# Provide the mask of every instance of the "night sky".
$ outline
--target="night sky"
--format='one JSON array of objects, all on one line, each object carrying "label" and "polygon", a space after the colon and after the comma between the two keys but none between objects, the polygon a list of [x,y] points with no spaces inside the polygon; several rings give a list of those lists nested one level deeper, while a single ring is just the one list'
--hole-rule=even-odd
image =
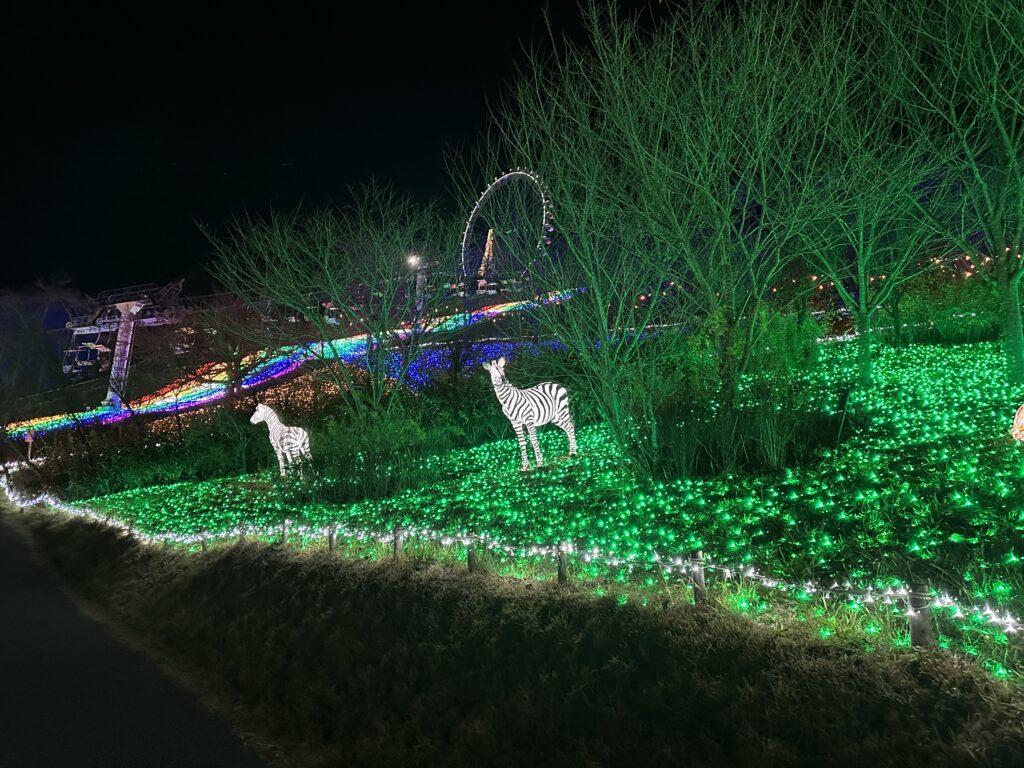
[{"label": "night sky", "polygon": [[[442,159],[445,146],[471,145],[487,123],[487,100],[496,98],[523,58],[522,40],[546,44],[541,0],[481,1],[476,4],[431,3],[402,8],[390,2],[334,3],[330,12],[302,12],[285,3],[267,15],[254,4],[231,11],[188,11],[169,3],[159,16],[145,4],[126,4],[120,11],[97,11],[84,4],[53,6],[6,4],[0,12],[0,122],[5,162],[0,177],[0,287],[20,288],[39,278],[64,278],[85,292],[185,277],[187,293],[203,293],[213,288],[205,271],[210,249],[197,221],[215,229],[234,214],[319,205],[343,197],[348,185],[374,178],[391,181],[422,199],[446,197],[449,186]],[[551,10],[556,32],[581,37],[575,0],[553,0]]]}]

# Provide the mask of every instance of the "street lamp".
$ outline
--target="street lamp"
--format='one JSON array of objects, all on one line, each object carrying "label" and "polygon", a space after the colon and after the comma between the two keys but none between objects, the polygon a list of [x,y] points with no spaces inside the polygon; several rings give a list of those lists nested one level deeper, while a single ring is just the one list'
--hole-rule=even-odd
[{"label": "street lamp", "polygon": [[425,292],[427,273],[427,265],[422,263],[420,255],[415,253],[410,253],[407,257],[407,264],[414,272],[414,284],[415,308],[418,319],[423,310],[425,302]]}]

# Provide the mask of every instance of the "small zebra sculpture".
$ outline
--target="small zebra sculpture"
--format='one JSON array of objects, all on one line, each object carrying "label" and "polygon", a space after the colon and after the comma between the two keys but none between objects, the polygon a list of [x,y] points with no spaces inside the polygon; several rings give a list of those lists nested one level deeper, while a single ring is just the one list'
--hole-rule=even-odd
[{"label": "small zebra sculpture", "polygon": [[1024,441],[1024,404],[1016,411],[1010,434],[1013,438],[1019,441]]},{"label": "small zebra sculpture", "polygon": [[308,433],[302,428],[283,425],[275,411],[265,404],[258,404],[255,411],[250,420],[253,425],[264,422],[268,425],[270,441],[278,459],[281,477],[286,476],[286,470],[288,466],[298,463],[300,476],[302,472],[301,463],[311,461]]},{"label": "small zebra sculpture", "polygon": [[543,466],[543,460],[536,435],[536,427],[553,422],[566,433],[569,443],[569,456],[576,456],[577,450],[574,427],[569,407],[567,390],[562,386],[549,381],[526,389],[519,389],[509,384],[505,378],[504,367],[506,362],[504,356],[496,361],[482,365],[489,372],[494,390],[503,412],[510,421],[517,437],[521,452],[521,472],[530,469],[524,435],[524,428],[529,434],[538,467]]}]

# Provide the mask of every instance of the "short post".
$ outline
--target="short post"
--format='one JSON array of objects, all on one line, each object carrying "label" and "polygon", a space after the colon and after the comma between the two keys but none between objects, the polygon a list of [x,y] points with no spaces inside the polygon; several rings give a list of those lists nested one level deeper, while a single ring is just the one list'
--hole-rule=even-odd
[{"label": "short post", "polygon": [[396,527],[394,531],[393,543],[394,559],[400,559],[402,555],[403,545],[403,537],[400,529]]},{"label": "short post", "polygon": [[933,642],[933,635],[931,617],[929,608],[931,597],[927,584],[916,584],[911,587],[908,598],[908,615],[911,645],[913,647],[930,647]]},{"label": "short post", "polygon": [[201,548],[203,552],[207,552],[208,550],[207,538],[206,537],[205,532],[201,532]]},{"label": "short post", "polygon": [[567,584],[568,580],[568,563],[567,552],[563,543],[563,545],[559,547],[557,558],[558,576],[558,584]]},{"label": "short post", "polygon": [[478,572],[479,567],[476,554],[475,543],[472,539],[466,544],[467,552],[467,566],[470,573]]},{"label": "short post", "polygon": [[704,559],[702,551],[696,552],[696,558],[691,560],[691,574],[693,586],[694,600],[697,605],[705,605],[707,597],[706,592]]},{"label": "short post", "polygon": [[327,539],[329,552],[333,552],[336,550],[337,542],[337,532],[336,528],[332,526],[329,530]]},{"label": "short post", "polygon": [[281,543],[286,545],[288,537],[288,522],[289,522],[287,518],[283,518],[281,532]]}]

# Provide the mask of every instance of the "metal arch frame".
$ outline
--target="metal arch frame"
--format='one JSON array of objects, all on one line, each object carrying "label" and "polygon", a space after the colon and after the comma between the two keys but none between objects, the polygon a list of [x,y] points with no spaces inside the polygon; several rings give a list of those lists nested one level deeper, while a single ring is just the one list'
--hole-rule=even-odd
[{"label": "metal arch frame", "polygon": [[[538,174],[529,169],[517,168],[496,178],[481,194],[474,206],[467,221],[461,245],[460,264],[461,277],[464,281],[468,277],[466,260],[470,236],[483,205],[495,192],[515,178],[525,178],[532,182],[540,194],[542,213],[541,229],[536,248],[537,255],[542,255],[551,241],[550,236],[554,229],[553,222],[553,214],[550,196],[546,185]],[[524,276],[519,274],[520,279]]]}]

